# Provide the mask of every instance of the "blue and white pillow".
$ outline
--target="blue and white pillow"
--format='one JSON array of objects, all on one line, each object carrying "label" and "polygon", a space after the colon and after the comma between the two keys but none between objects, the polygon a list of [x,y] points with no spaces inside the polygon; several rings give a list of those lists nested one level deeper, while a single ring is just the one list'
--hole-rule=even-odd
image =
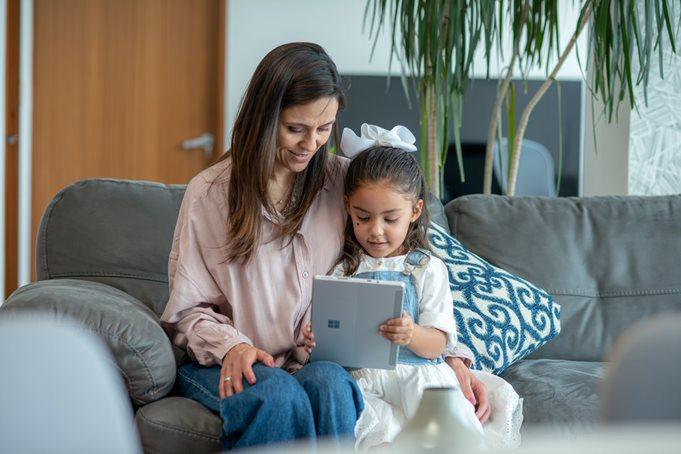
[{"label": "blue and white pillow", "polygon": [[475,358],[472,368],[499,374],[512,364],[534,351],[558,335],[560,331],[560,307],[550,294],[519,277],[509,273],[487,262],[469,251],[457,240],[436,224],[431,224],[428,234],[432,250],[446,263],[454,305],[454,316],[457,324],[458,340],[470,348]]}]

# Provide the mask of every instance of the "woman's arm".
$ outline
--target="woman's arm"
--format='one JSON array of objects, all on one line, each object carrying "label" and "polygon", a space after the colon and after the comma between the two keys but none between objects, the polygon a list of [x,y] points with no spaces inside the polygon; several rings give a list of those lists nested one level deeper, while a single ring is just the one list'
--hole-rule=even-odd
[{"label": "woman's arm", "polygon": [[168,266],[169,280],[169,299],[161,318],[164,326],[171,329],[174,343],[181,348],[186,349],[192,358],[202,365],[207,366],[221,364],[226,353],[237,344],[252,344],[251,340],[235,329],[231,319],[219,311],[220,307],[228,306],[228,302],[209,271],[208,254],[203,245],[217,243],[221,239],[213,238],[214,230],[210,227],[221,221],[212,218],[220,210],[204,197],[207,183],[200,175],[192,180],[188,186],[183,199],[175,230]]},{"label": "woman's arm", "polygon": [[454,370],[464,395],[474,406],[476,411],[476,415],[481,423],[485,423],[491,415],[492,411],[492,407],[490,403],[488,391],[486,385],[469,369],[469,365],[465,364],[461,358],[449,357],[446,360],[447,364]]}]

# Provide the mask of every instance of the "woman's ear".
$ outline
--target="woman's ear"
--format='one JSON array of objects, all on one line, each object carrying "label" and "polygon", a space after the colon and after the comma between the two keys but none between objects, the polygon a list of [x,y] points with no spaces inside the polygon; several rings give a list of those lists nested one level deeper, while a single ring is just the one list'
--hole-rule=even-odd
[{"label": "woman's ear", "polygon": [[347,195],[345,195],[344,198],[344,203],[346,211],[349,215],[350,212],[349,205],[349,200]]},{"label": "woman's ear", "polygon": [[413,214],[410,220],[412,223],[418,220],[421,215],[423,211],[424,203],[423,199],[419,199],[414,206],[413,210]]}]

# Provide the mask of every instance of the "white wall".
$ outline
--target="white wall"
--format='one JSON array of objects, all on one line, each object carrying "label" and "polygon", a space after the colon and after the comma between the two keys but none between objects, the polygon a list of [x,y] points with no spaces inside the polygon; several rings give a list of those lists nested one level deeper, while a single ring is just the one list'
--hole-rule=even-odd
[{"label": "white wall", "polygon": [[[629,161],[629,130],[631,109],[627,100],[623,101],[615,115],[612,123],[608,123],[606,115],[603,111],[603,103],[589,96],[585,96],[585,108],[583,141],[582,189],[580,195],[587,196],[614,195],[625,195],[629,194],[628,183]],[[592,125],[592,104],[597,124]]]},{"label": "white wall", "polygon": [[[370,59],[372,42],[369,37],[368,28],[364,34],[362,29],[366,0],[228,0],[227,5],[227,50],[226,129],[228,136],[249,79],[258,63],[267,52],[278,45],[294,41],[311,41],[322,45],[334,60],[342,74],[377,75],[388,74],[390,42],[387,32],[377,44],[373,60]],[[579,12],[572,0],[561,0],[561,41],[566,44],[575,28]],[[581,79],[581,71],[574,51],[565,64],[559,76],[563,79]],[[479,55],[474,64],[474,76],[485,77],[483,57]],[[545,69],[535,68],[528,73],[529,78],[545,78]],[[581,55],[585,54],[585,40],[583,36],[579,43]],[[501,60],[498,65],[493,65],[491,77],[495,77],[496,69],[505,65]],[[392,73],[399,73],[398,63],[393,61]]]}]

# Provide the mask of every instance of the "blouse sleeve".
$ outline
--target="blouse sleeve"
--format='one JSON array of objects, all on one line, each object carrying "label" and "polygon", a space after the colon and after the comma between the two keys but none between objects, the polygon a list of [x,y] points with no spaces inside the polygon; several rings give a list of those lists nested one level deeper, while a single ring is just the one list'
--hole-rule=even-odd
[{"label": "blouse sleeve", "polygon": [[470,368],[473,362],[474,358],[472,351],[467,346],[462,343],[456,343],[456,342],[452,344],[447,343],[443,356],[447,357],[451,357],[458,358],[462,360],[466,366]]},{"label": "blouse sleeve", "polygon": [[419,324],[421,326],[435,328],[445,332],[447,336],[447,346],[456,345],[456,327],[453,315],[453,302],[449,284],[447,271],[444,263],[435,257],[431,257],[427,265],[423,278],[424,278],[422,295],[420,303]]},{"label": "blouse sleeve", "polygon": [[474,357],[470,349],[465,345],[457,342],[456,322],[453,316],[454,309],[446,266],[441,260],[432,256],[428,263],[425,275],[425,279],[419,324],[423,326],[430,326],[444,331],[447,335],[447,341],[443,355],[447,357],[453,357],[460,358],[470,368]]},{"label": "blouse sleeve", "polygon": [[172,249],[169,258],[168,268],[169,278],[169,300],[161,317],[162,323],[172,331],[174,344],[187,350],[188,354],[200,364],[206,366],[220,364],[224,356],[231,348],[240,343],[254,344],[251,340],[236,329],[229,317],[218,311],[220,307],[229,307],[228,302],[215,281],[210,271],[204,244],[219,244],[219,240],[213,241],[211,237],[221,231],[210,218],[210,213],[218,212],[217,207],[210,207],[201,196],[201,180],[194,179],[188,186],[181,207],[175,230]]}]

